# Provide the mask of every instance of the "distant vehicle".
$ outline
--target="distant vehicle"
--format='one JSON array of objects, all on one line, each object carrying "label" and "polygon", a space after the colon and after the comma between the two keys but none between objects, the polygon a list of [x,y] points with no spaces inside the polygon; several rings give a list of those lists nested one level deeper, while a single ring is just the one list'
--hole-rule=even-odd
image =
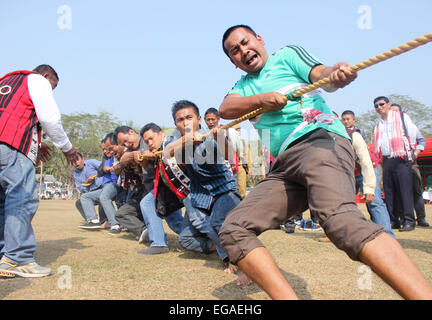
[{"label": "distant vehicle", "polygon": [[68,194],[67,193],[67,190],[62,190],[61,185],[58,183],[49,181],[47,182],[43,182],[41,188],[41,190],[40,199],[45,200],[49,200],[54,199],[65,198],[60,196],[64,193]]}]

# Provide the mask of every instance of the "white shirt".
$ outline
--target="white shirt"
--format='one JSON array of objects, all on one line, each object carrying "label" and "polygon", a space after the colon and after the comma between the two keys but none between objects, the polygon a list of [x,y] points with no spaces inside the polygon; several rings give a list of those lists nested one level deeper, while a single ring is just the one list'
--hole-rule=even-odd
[{"label": "white shirt", "polygon": [[[424,145],[420,144],[420,143],[416,145],[417,138],[419,131],[417,127],[412,121],[410,117],[405,113],[403,113],[403,117],[407,130],[408,136],[412,150],[418,149],[422,151],[424,149]],[[388,121],[381,118],[380,117],[378,121],[382,123],[383,130],[382,135],[381,152],[383,156],[390,156],[390,150],[388,130]],[[398,112],[390,110],[389,112]]]},{"label": "white shirt", "polygon": [[63,128],[61,121],[61,115],[53,96],[52,91],[52,87],[49,81],[41,75],[37,74],[30,74],[28,77],[28,88],[30,96],[33,102],[38,120],[44,131],[52,141],[55,147],[64,152],[67,152],[72,149],[72,145]]}]

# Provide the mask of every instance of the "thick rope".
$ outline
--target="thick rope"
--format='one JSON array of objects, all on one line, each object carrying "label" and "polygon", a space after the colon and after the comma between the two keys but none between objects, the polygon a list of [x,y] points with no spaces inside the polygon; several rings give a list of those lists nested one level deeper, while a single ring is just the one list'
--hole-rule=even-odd
[{"label": "thick rope", "polygon": [[[432,33],[429,33],[415,39],[392,49],[381,54],[375,56],[355,65],[350,67],[350,72],[356,72],[367,68],[371,66],[406,52],[432,41]],[[330,77],[326,77],[303,88],[290,93],[287,96],[288,100],[293,101],[297,101],[301,99],[301,96],[312,91],[322,87],[330,83]],[[255,117],[265,112],[264,108],[259,108],[244,115],[239,118],[220,127],[220,129],[227,129],[234,126],[239,123]],[[202,136],[202,139],[204,139],[213,133],[210,131]],[[160,151],[155,153],[157,155],[163,153]]]}]

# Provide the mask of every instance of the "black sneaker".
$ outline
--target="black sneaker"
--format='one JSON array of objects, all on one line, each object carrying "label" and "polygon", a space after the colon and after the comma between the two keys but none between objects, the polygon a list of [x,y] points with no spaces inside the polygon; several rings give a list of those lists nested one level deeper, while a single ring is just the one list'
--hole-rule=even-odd
[{"label": "black sneaker", "polygon": [[281,225],[281,229],[285,231],[287,233],[294,233],[297,225],[293,222],[289,221],[283,225]]},{"label": "black sneaker", "polygon": [[406,232],[415,230],[415,225],[410,225],[406,224],[402,226],[399,230],[401,232]]},{"label": "black sneaker", "polygon": [[421,227],[428,227],[430,226],[426,221],[424,218],[421,218],[417,219],[417,225]]},{"label": "black sneaker", "polygon": [[391,223],[391,228],[394,229],[400,229],[401,227],[402,226],[398,223]]},{"label": "black sneaker", "polygon": [[87,223],[80,226],[81,229],[92,230],[100,230],[101,225],[100,222],[96,222],[88,221]]}]

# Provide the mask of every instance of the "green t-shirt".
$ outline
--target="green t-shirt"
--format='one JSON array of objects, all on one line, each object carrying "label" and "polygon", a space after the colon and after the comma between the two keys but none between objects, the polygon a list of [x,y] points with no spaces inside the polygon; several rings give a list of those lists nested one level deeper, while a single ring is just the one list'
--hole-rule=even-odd
[{"label": "green t-shirt", "polygon": [[[247,74],[238,81],[228,94],[239,93],[242,97],[268,92],[277,91],[284,95],[310,84],[309,75],[313,67],[322,63],[302,48],[297,46],[288,46],[279,50],[269,57],[263,69],[256,75]],[[271,155],[275,157],[281,153],[294,141],[309,132],[318,128],[323,128],[348,138],[344,125],[337,119],[331,124],[316,124],[312,123],[294,133],[290,138],[290,134],[303,122],[300,103],[289,101],[285,107],[279,111],[273,112],[267,112],[258,116],[251,121],[258,132],[263,142],[270,151]],[[333,115],[332,111],[326,104],[319,91],[316,90],[302,96],[303,105],[302,108],[314,108],[326,114]]]}]

